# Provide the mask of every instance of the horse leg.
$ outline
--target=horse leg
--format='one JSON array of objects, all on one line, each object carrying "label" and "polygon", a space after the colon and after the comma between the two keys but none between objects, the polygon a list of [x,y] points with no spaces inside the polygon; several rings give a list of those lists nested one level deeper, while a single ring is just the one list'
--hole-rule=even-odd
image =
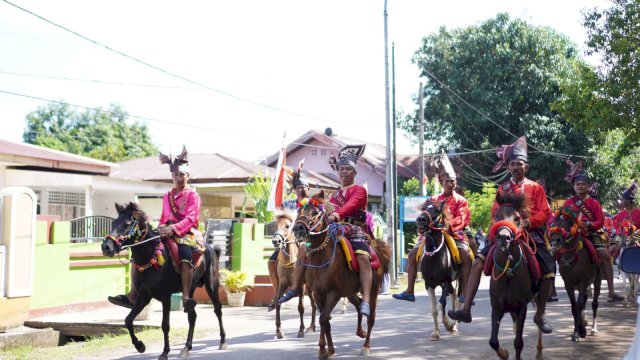
[{"label": "horse leg", "polygon": [[375,321],[377,302],[377,295],[378,287],[376,286],[372,288],[370,299],[370,316],[367,317],[367,323],[368,327],[366,336],[365,341],[361,350],[361,356],[370,356],[370,338]]},{"label": "horse leg", "polygon": [[298,310],[300,319],[300,323],[299,330],[297,336],[299,338],[303,338],[304,336],[305,325],[304,324],[304,292],[301,292],[300,296],[299,297]]},{"label": "horse leg", "polygon": [[[341,313],[344,314],[346,313],[347,309],[347,299],[345,296],[343,299],[342,297]],[[359,307],[356,309],[359,310]]]},{"label": "horse leg", "polygon": [[[192,348],[193,337],[197,315],[196,311],[194,310],[188,313],[188,319],[189,327],[187,341],[185,345],[180,354],[180,358],[186,358],[189,356],[189,352]],[[167,306],[167,324],[168,326],[169,312],[169,306]],[[190,294],[190,298],[193,298],[194,289],[192,289]],[[165,315],[164,312],[164,305],[163,308],[163,320]],[[167,348],[168,346],[168,336],[166,340],[167,342]]]},{"label": "horse leg", "polygon": [[524,343],[523,338],[523,333],[524,325],[526,317],[527,309],[527,303],[516,310],[515,328],[516,327],[515,335],[514,346],[516,353],[516,357],[515,355],[516,360],[521,360],[521,354],[523,347]]},{"label": "horse leg", "polygon": [[[457,336],[458,334],[457,322],[452,320],[448,315],[446,309],[446,296],[444,299],[444,304],[441,299],[441,303],[443,303],[442,321],[446,330],[453,336]],[[457,294],[454,290],[453,286],[449,281],[445,286],[449,288],[448,292],[451,300],[452,306],[452,310],[456,311]],[[443,288],[443,294],[446,292]]]},{"label": "horse leg", "polygon": [[598,331],[597,326],[597,313],[599,305],[599,297],[601,290],[601,274],[599,271],[594,282],[594,295],[592,299],[592,320],[591,335],[593,336],[597,335]]},{"label": "horse leg", "polygon": [[315,332],[316,330],[316,311],[317,313],[316,305],[311,292],[310,288],[306,287],[307,291],[307,296],[309,297],[311,305],[311,317],[312,317],[310,326],[306,329],[306,332]]},{"label": "horse leg", "polygon": [[357,322],[356,335],[361,338],[365,338],[367,336],[367,332],[362,328],[362,321],[363,315],[359,312],[359,308],[361,301],[361,300],[358,296],[354,295],[353,296],[347,297],[348,301],[352,303],[356,309],[358,315],[357,318]]},{"label": "horse leg", "polygon": [[438,307],[437,302],[435,296],[435,288],[427,288],[428,294],[431,304],[431,313],[433,318],[434,326],[434,330],[431,334],[431,341],[435,341],[439,340],[440,336],[439,326],[438,319]]},{"label": "horse leg", "polygon": [[333,357],[335,353],[335,348],[332,340],[330,320],[331,320],[331,313],[333,309],[337,304],[340,299],[340,295],[333,293],[334,294],[328,293],[322,305],[318,304],[321,310],[319,321],[321,328],[321,334],[319,344],[319,360],[327,360]]},{"label": "horse leg", "polygon": [[499,310],[492,306],[491,324],[492,328],[491,333],[491,337],[489,343],[491,347],[496,353],[501,360],[506,360],[509,358],[509,354],[507,350],[501,347],[499,343],[498,337],[500,322],[504,314],[503,310]]},{"label": "horse leg", "polygon": [[[578,306],[576,300],[575,291],[573,285],[567,281],[565,284],[565,289],[569,298],[571,306],[571,310],[574,321],[574,330],[570,340],[573,342],[577,342],[579,337],[578,333],[578,329],[581,324],[582,320],[579,316]],[[580,325],[579,323],[580,320]]]},{"label": "horse leg", "polygon": [[[277,339],[281,339],[285,336],[284,335],[281,329],[281,304],[277,303],[277,301],[275,302],[276,306],[276,324],[275,322],[276,328],[276,337]],[[284,289],[280,288],[278,290],[276,293],[276,300],[280,298],[280,297],[286,289],[286,287],[284,283],[283,285]]]},{"label": "horse leg", "polygon": [[[214,307],[214,311],[218,320],[220,332],[220,339],[219,350],[227,350],[226,333],[223,326],[222,317],[222,305],[219,296],[219,279],[217,276],[217,269],[215,277],[211,270],[209,270],[209,274],[205,276],[209,279],[204,284],[206,292],[211,300]],[[215,262],[210,266],[217,266],[217,262]]]},{"label": "horse leg", "polygon": [[132,309],[125,319],[125,324],[131,338],[132,343],[136,349],[140,353],[144,353],[146,349],[144,343],[135,336],[135,330],[134,332],[133,322],[135,318],[144,308],[150,301],[150,298],[145,297],[143,298],[139,293]]}]

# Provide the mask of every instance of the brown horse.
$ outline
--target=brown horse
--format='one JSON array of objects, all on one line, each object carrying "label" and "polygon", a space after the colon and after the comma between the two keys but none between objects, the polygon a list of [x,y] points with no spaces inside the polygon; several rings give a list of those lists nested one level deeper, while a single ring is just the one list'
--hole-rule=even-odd
[{"label": "brown horse", "polygon": [[320,191],[308,200],[307,205],[299,209],[299,213],[294,226],[294,232],[296,239],[306,241],[307,248],[306,252],[308,260],[306,272],[306,283],[310,288],[317,306],[320,313],[319,322],[321,328],[319,342],[319,359],[331,359],[335,353],[330,324],[331,312],[342,297],[347,297],[352,304],[358,309],[358,324],[356,332],[358,336],[366,338],[361,353],[366,356],[370,353],[370,337],[375,321],[377,298],[380,285],[383,274],[387,272],[390,255],[390,249],[386,243],[373,239],[371,245],[379,257],[381,264],[380,268],[372,273],[372,281],[370,305],[370,315],[367,320],[368,329],[365,333],[361,326],[362,315],[360,309],[361,298],[357,296],[361,286],[358,273],[350,270],[345,259],[345,254],[342,248],[338,243],[346,231],[345,226],[335,223],[329,223],[328,216],[333,212],[333,206],[329,203],[325,203],[324,192]]},{"label": "brown horse", "polygon": [[[602,265],[594,264],[590,259],[588,251],[584,242],[589,240],[583,238],[579,218],[580,210],[567,207],[561,209],[555,218],[552,226],[549,230],[549,236],[557,252],[556,258],[559,265],[559,270],[565,285],[565,289],[570,300],[572,313],[574,320],[574,331],[571,337],[571,341],[576,342],[581,338],[586,337],[586,323],[584,311],[587,303],[587,290],[593,283],[594,287],[592,306],[592,320],[591,335],[598,333],[596,320],[598,307],[598,302],[603,274]],[[577,299],[574,291],[578,291]]]},{"label": "brown horse", "polygon": [[[527,217],[530,208],[526,196],[519,194],[507,194],[503,197],[499,192],[496,197],[499,207],[494,217],[494,223],[489,234],[493,237],[494,244],[486,260],[488,264],[494,263],[491,270],[490,291],[490,298],[492,309],[491,319],[492,329],[489,343],[500,359],[506,360],[510,357],[508,351],[499,345],[498,334],[501,321],[505,313],[510,313],[514,323],[516,359],[520,359],[524,343],[522,338],[528,303],[533,299],[534,295],[532,279],[524,251],[526,244],[523,240],[522,232],[519,226],[522,216]],[[538,329],[538,356],[541,356],[542,346],[542,333]]]},{"label": "brown horse", "polygon": [[[447,296],[451,296],[452,310],[456,310],[457,297],[452,282],[459,281],[460,276],[459,265],[452,260],[451,254],[446,244],[442,228],[447,221],[443,208],[445,202],[434,202],[427,200],[421,207],[422,212],[416,219],[417,230],[424,235],[424,243],[423,252],[419,254],[420,258],[419,265],[431,303],[431,311],[434,322],[434,331],[431,335],[431,340],[436,341],[440,339],[440,329],[438,321],[438,312],[442,313],[442,322],[446,330],[452,335],[458,335],[457,322],[450,319],[446,312]],[[442,290],[438,306],[436,300],[435,289],[439,286]]]},{"label": "brown horse", "polygon": [[[275,299],[279,299],[293,282],[294,271],[298,255],[298,245],[292,230],[297,213],[293,211],[283,210],[275,213],[277,230],[273,238],[274,245],[280,249],[278,254],[277,263],[277,273],[279,281],[278,293],[276,295]],[[300,318],[300,325],[297,337],[300,338],[304,337],[305,328],[303,314],[304,316],[304,293],[299,296],[298,310]],[[281,305],[276,302],[276,335],[278,339],[282,339],[284,335],[281,329],[281,324],[280,315]],[[310,292],[308,292],[312,309],[312,316],[311,323],[307,331],[315,331],[316,307]]]}]

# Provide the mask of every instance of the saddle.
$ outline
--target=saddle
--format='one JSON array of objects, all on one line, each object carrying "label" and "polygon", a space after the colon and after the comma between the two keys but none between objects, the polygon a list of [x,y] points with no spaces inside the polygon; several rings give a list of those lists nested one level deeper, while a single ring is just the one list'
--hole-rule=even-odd
[{"label": "saddle", "polygon": [[[579,251],[583,248],[583,243],[586,248],[589,258],[592,263],[596,265],[600,265],[601,261],[596,249],[592,242],[586,239],[582,239],[578,245],[575,257],[576,255],[576,259]],[[555,259],[558,263],[562,254],[560,252],[556,252]]]},{"label": "saddle", "polygon": [[[353,272],[359,272],[359,267],[351,242],[344,236],[339,239],[339,243],[343,250],[349,269]],[[373,248],[369,244],[369,252],[371,256],[370,261],[372,270],[378,270],[381,265],[380,260],[377,254]]]},{"label": "saddle", "polygon": [[[529,245],[523,241],[517,240],[517,244],[519,244],[522,248],[529,271],[532,279],[536,282],[540,280],[542,276],[540,265],[533,252]],[[492,273],[494,265],[494,256],[497,248],[497,244],[495,242],[491,247],[487,256],[485,260],[483,271],[486,276],[490,276]]]},{"label": "saddle", "polygon": [[[452,236],[446,231],[442,231],[443,236],[448,249],[451,255],[452,260],[457,264],[460,265],[462,264],[462,260],[457,246]],[[425,243],[426,242],[422,241],[419,246],[418,251],[416,255],[416,261],[419,263],[424,253],[425,249]],[[474,258],[473,252],[469,251],[470,259],[473,260]]]},{"label": "saddle", "polygon": [[[164,239],[163,238],[162,243],[168,247],[172,260],[172,264],[175,271],[180,275],[181,271],[180,260],[178,250],[178,245],[174,238]],[[202,254],[204,253],[199,253],[193,252],[193,264],[195,268],[199,267],[203,259]]]}]

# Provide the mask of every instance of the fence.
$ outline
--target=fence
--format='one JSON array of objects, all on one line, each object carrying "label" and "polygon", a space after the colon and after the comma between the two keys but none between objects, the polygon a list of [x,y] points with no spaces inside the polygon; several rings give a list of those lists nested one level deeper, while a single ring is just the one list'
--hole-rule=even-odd
[{"label": "fence", "polygon": [[101,240],[109,234],[114,219],[106,216],[89,216],[70,220],[71,227],[70,242],[73,243],[92,243],[96,240]]}]

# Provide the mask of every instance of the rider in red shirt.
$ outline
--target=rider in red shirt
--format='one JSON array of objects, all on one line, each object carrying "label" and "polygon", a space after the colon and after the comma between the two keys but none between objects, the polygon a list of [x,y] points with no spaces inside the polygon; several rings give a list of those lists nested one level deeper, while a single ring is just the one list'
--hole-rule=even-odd
[{"label": "rider in red shirt", "polygon": [[619,253],[621,246],[621,241],[623,236],[627,236],[624,232],[625,230],[623,224],[628,221],[639,230],[640,228],[640,209],[636,208],[634,204],[638,186],[637,182],[634,180],[630,187],[620,195],[619,204],[621,211],[612,218],[613,225],[616,235],[614,239],[614,243],[610,252],[615,258]]}]

